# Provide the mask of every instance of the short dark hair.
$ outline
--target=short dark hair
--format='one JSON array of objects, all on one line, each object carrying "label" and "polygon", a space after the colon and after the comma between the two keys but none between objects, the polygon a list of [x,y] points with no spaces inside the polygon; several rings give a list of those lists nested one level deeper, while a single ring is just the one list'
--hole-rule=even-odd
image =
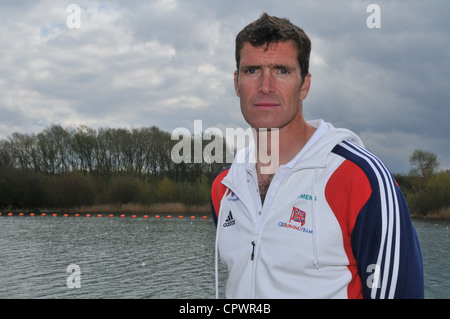
[{"label": "short dark hair", "polygon": [[297,50],[297,56],[301,71],[302,80],[309,73],[309,63],[311,48],[311,42],[309,38],[303,30],[297,26],[291,23],[288,19],[271,16],[264,12],[259,19],[246,26],[236,37],[236,43],[235,56],[237,68],[239,71],[240,59],[240,55],[243,45],[247,42],[256,47],[266,45],[266,50],[268,50],[270,44],[274,43],[292,41]]}]

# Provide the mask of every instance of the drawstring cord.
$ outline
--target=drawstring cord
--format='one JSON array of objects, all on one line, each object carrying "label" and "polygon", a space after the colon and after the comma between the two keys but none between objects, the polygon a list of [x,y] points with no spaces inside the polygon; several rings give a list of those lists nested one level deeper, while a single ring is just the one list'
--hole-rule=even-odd
[{"label": "drawstring cord", "polygon": [[[219,299],[218,279],[218,240],[217,241],[219,229],[220,228],[218,223],[216,232],[215,249],[215,283],[216,299]],[[220,217],[220,214],[219,215]]]},{"label": "drawstring cord", "polygon": [[220,203],[219,213],[217,219],[216,233],[215,248],[215,281],[216,299],[219,299],[219,287],[218,282],[219,280],[218,275],[219,277],[218,270],[218,242],[220,226],[220,219],[223,214],[221,213],[223,205],[222,204],[223,199],[227,196],[228,192],[228,189],[224,194]]},{"label": "drawstring cord", "polygon": [[312,220],[313,232],[312,236],[313,252],[314,256],[313,263],[316,269],[318,270],[319,268],[319,261],[317,247],[316,230],[316,215],[315,208],[316,204],[315,203],[316,199],[315,194],[315,186],[317,177],[317,173],[318,169],[316,168],[314,172],[314,176],[312,184]]}]

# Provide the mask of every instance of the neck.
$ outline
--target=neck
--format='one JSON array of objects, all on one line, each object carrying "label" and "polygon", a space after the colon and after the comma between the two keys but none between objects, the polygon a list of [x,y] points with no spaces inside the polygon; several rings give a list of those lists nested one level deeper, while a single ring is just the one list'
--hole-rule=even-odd
[{"label": "neck", "polygon": [[257,155],[256,164],[258,173],[265,174],[273,174],[277,171],[279,166],[287,163],[293,159],[300,151],[304,147],[315,131],[315,128],[306,123],[302,118],[294,125],[286,126],[279,129],[267,130],[256,130],[255,139],[257,150]]}]

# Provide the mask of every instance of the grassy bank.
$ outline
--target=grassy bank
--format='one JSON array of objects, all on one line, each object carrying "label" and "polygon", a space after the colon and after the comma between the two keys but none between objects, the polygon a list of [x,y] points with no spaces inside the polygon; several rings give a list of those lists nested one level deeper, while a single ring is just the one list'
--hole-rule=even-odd
[{"label": "grassy bank", "polygon": [[97,205],[76,207],[68,209],[19,209],[5,209],[1,211],[4,213],[17,213],[21,212],[25,213],[38,212],[69,213],[78,213],[82,214],[86,213],[99,214],[137,214],[135,215],[144,214],[178,214],[201,215],[211,215],[211,209],[209,204],[201,205],[188,205],[180,203],[163,203],[147,205],[137,204],[129,203],[131,204],[119,204]]},{"label": "grassy bank", "polygon": [[423,219],[442,220],[450,220],[450,207],[446,207],[448,208],[442,208],[436,211],[432,211],[423,216],[421,215],[412,214],[411,216],[412,218]]}]

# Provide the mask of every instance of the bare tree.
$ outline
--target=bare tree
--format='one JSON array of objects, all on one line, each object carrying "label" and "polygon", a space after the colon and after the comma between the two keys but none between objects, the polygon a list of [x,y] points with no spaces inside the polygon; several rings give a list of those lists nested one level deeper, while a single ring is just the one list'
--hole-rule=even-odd
[{"label": "bare tree", "polygon": [[425,179],[429,178],[436,173],[438,169],[440,164],[437,159],[437,155],[433,153],[417,149],[413,153],[410,157],[410,163],[413,167],[412,172],[420,175]]}]

